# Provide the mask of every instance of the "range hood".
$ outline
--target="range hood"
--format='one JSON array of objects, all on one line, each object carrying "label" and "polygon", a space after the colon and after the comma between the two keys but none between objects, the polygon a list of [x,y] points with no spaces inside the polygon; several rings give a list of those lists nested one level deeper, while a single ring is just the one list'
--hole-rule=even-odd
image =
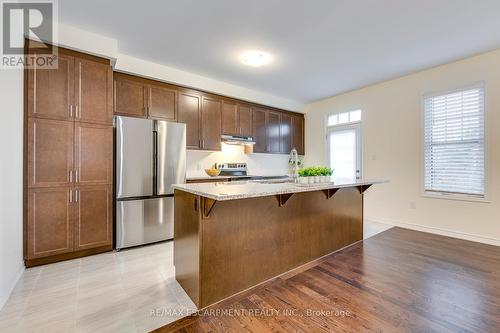
[{"label": "range hood", "polygon": [[253,137],[249,136],[233,135],[221,135],[221,142],[228,144],[239,145],[253,145],[256,143]]}]

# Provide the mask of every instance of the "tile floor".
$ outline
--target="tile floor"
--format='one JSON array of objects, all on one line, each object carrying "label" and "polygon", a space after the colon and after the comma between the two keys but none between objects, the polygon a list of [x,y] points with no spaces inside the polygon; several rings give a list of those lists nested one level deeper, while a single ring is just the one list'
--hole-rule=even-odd
[{"label": "tile floor", "polygon": [[[197,309],[174,278],[173,253],[173,241],[158,244],[103,254],[27,269],[22,275],[4,308],[0,312],[0,332],[120,332],[147,332],[171,322]],[[391,227],[375,223],[365,223],[364,238],[370,237]]]}]

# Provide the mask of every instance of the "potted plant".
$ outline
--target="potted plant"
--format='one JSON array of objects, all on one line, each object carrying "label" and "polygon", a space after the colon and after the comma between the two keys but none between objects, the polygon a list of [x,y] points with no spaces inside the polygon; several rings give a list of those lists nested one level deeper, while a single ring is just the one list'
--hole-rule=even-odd
[{"label": "potted plant", "polygon": [[308,168],[303,168],[299,170],[298,169],[299,179],[299,183],[304,184],[310,183],[309,182],[309,172]]}]

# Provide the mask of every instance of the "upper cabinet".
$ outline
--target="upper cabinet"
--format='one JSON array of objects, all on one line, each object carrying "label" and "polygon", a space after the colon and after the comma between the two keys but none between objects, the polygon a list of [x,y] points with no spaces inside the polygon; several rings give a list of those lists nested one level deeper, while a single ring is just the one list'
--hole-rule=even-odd
[{"label": "upper cabinet", "polygon": [[82,122],[86,122],[106,124],[112,124],[112,118],[113,114],[112,109],[112,72],[110,64],[76,58],[75,61],[75,119]]},{"label": "upper cabinet", "polygon": [[280,131],[280,147],[279,149],[280,153],[289,153],[293,147],[292,146],[292,130],[293,126],[292,121],[292,116],[288,114],[281,114]]},{"label": "upper cabinet", "polygon": [[268,142],[267,127],[267,122],[268,114],[266,110],[257,108],[252,109],[252,124],[253,128],[252,135],[256,143],[254,146],[253,151],[257,153],[264,153],[268,151],[267,140]]},{"label": "upper cabinet", "polygon": [[147,116],[146,110],[147,106],[147,87],[142,81],[128,75],[118,73],[114,73],[114,114],[119,115],[144,118]]},{"label": "upper cabinet", "polygon": [[47,70],[27,69],[28,81],[28,87],[27,91],[28,97],[28,116],[33,117],[63,120],[71,120],[74,115],[74,66],[75,60],[73,56],[60,53],[58,57],[58,67],[55,69]]},{"label": "upper cabinet", "polygon": [[224,100],[222,103],[222,134],[226,134],[231,135],[239,134],[238,111],[238,105],[236,102],[226,101]]},{"label": "upper cabinet", "polygon": [[178,96],[178,122],[185,123],[186,125],[186,145],[188,149],[197,149],[201,148],[200,121],[201,95],[189,92],[179,91]]},{"label": "upper cabinet", "polygon": [[177,91],[160,85],[148,85],[148,114],[151,118],[170,121],[176,121],[177,105]]},{"label": "upper cabinet", "polygon": [[[256,142],[253,148],[253,152],[260,153],[287,154],[295,147],[300,155],[304,155],[304,117],[300,114],[276,109],[272,109],[235,99],[204,92],[154,80],[146,79],[122,73],[114,73],[114,114],[128,116],[179,122],[186,124],[186,140],[188,149],[217,151],[221,150],[221,134],[232,135],[253,136]],[[59,80],[63,82],[64,72],[62,71]],[[70,75],[67,80],[72,80]]]},{"label": "upper cabinet", "polygon": [[292,119],[292,148],[296,149],[299,155],[304,155],[305,153],[304,140],[304,117],[302,116],[293,116]]},{"label": "upper cabinet", "polygon": [[201,117],[201,129],[202,137],[201,148],[205,150],[221,150],[221,102],[219,99],[208,97],[203,96],[202,100]]},{"label": "upper cabinet", "polygon": [[250,105],[243,104],[239,104],[238,107],[238,122],[239,126],[238,130],[240,135],[248,136],[252,136],[252,109]]},{"label": "upper cabinet", "polygon": [[267,152],[274,153],[280,153],[280,144],[281,139],[280,134],[281,116],[280,112],[269,111],[268,114],[267,133],[267,137],[268,143]]}]

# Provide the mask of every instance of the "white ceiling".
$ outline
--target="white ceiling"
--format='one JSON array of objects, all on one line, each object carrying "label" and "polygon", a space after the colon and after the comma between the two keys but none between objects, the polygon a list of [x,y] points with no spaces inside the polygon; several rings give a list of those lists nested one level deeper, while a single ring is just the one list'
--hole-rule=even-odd
[{"label": "white ceiling", "polygon": [[[128,0],[59,0],[60,22],[117,39],[120,52],[146,60],[155,62],[300,102],[308,102],[331,96],[381,81],[500,47],[500,0],[233,0],[168,0],[164,1]],[[257,48],[275,55],[274,63],[265,67],[255,68],[242,65],[238,58],[241,51]]]}]

